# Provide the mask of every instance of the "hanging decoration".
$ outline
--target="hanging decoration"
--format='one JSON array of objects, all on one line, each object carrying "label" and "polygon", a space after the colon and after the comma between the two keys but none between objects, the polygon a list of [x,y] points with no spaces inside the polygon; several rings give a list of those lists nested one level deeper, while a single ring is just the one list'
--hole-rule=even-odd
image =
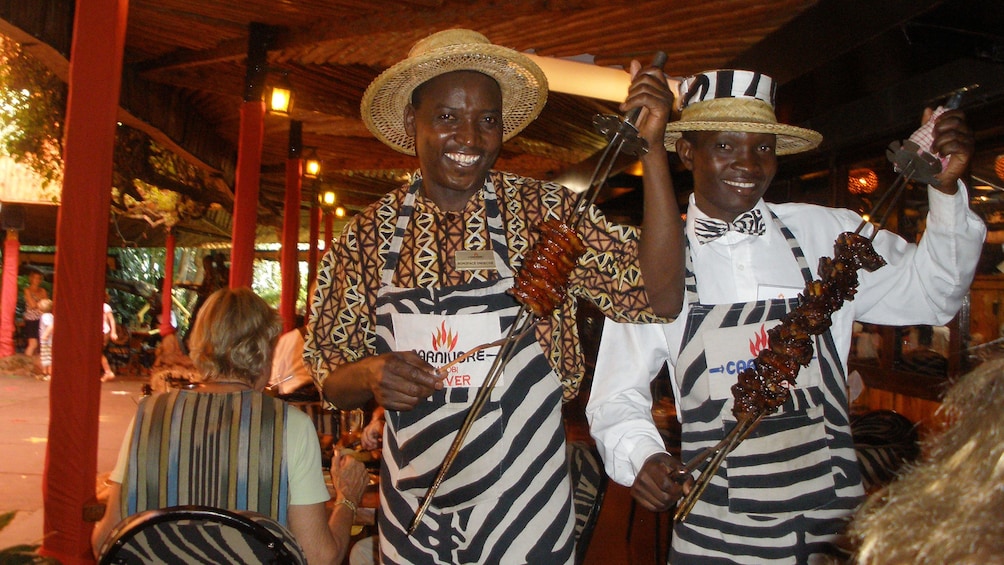
[{"label": "hanging decoration", "polygon": [[853,169],[849,171],[848,178],[848,191],[853,194],[858,195],[870,194],[876,190],[878,186],[878,178],[875,172],[870,169],[864,168],[859,169]]},{"label": "hanging decoration", "polygon": [[169,229],[184,219],[200,217],[205,213],[205,206],[180,193],[169,190],[163,190],[155,186],[136,180],[135,187],[142,200],[133,199],[129,194],[123,195],[125,210],[121,213],[126,216],[145,220],[153,227],[164,225]]}]

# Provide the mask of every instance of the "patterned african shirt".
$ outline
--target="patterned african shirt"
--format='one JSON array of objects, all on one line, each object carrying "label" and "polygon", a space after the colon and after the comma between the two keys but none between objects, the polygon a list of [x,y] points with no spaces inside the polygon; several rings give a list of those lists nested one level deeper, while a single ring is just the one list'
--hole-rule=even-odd
[{"label": "patterned african shirt", "polygon": [[[312,308],[313,321],[303,354],[318,381],[322,384],[330,368],[375,354],[376,297],[399,211],[409,185],[405,185],[389,193],[353,219],[342,232],[339,243],[326,253],[320,265]],[[570,279],[569,296],[553,315],[537,324],[537,338],[549,363],[561,379],[565,400],[575,397],[585,368],[576,326],[576,297],[582,297],[596,304],[608,318],[623,322],[647,322],[659,319],[649,309],[637,257],[638,229],[609,223],[594,206],[578,230],[587,247]],[[495,270],[457,270],[452,260],[457,250],[490,250],[490,242],[483,189],[470,199],[462,212],[442,212],[432,201],[419,194],[404,239],[393,285],[400,287],[441,287],[499,278]],[[505,228],[511,268],[515,273],[538,236],[535,226],[549,218],[566,219],[572,212],[576,196],[560,185],[495,171],[491,172]]]}]

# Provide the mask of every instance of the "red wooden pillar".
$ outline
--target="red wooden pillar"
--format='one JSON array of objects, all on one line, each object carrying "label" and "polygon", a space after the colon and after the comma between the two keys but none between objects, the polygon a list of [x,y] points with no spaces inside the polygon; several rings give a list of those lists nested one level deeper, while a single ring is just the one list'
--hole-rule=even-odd
[{"label": "red wooden pillar", "polygon": [[174,259],[176,243],[176,239],[173,231],[169,228],[166,235],[165,248],[165,260],[164,277],[161,294],[162,307],[159,326],[159,332],[162,337],[174,333],[175,329],[173,325],[171,316],[173,303],[172,296],[172,292],[174,272]]},{"label": "red wooden pillar", "polygon": [[263,98],[267,59],[268,41],[273,32],[271,27],[253,22],[249,27],[250,31],[244,100],[240,110],[240,135],[235,180],[235,195],[232,236],[232,246],[229,284],[231,288],[251,286],[252,281],[255,237],[257,225],[257,210],[260,182],[261,157],[264,139],[264,119],[266,108]]},{"label": "red wooden pillar", "polygon": [[18,294],[19,245],[18,230],[8,228],[4,246],[2,283],[0,293],[0,357],[7,357],[15,354],[15,342],[14,338],[16,306]]},{"label": "red wooden pillar", "polygon": [[284,331],[288,332],[296,328],[295,317],[296,302],[299,281],[298,250],[300,223],[300,209],[302,178],[302,122],[294,120],[290,122],[289,143],[289,153],[286,165],[286,174],[284,212],[280,261],[281,279],[280,314],[283,320]]},{"label": "red wooden pillar", "polygon": [[93,562],[89,537],[100,510],[95,500],[102,339],[101,324],[112,178],[113,153],[129,0],[86,0],[76,2],[69,71],[64,150],[62,201],[57,222],[54,295],[54,317],[52,380],[50,386],[50,417],[43,483],[44,515],[44,538],[41,554],[59,559],[64,565]]}]

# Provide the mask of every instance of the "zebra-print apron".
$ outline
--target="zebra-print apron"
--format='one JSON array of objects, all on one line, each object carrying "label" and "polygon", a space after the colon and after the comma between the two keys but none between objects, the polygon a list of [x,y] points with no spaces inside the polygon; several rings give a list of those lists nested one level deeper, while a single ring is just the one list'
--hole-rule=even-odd
[{"label": "zebra-print apron", "polygon": [[[789,399],[778,412],[764,419],[753,434],[729,455],[686,520],[674,526],[671,561],[674,565],[690,563],[809,563],[840,552],[835,546],[849,516],[864,494],[850,432],[844,374],[829,330],[815,339],[815,355],[809,367],[801,367]],[[682,454],[684,462],[721,439],[735,424],[731,388],[740,372],[766,344],[766,332],[799,303],[797,298],[761,300],[745,303],[706,305],[699,302],[688,242],[686,288],[689,311],[676,370],[683,423]],[[794,236],[772,212],[771,217],[785,237],[807,283],[814,277]]]},{"label": "zebra-print apron", "polygon": [[[565,440],[561,417],[561,387],[532,332],[517,345],[517,351],[479,416],[423,520],[411,537],[406,532],[477,392],[477,387],[450,387],[437,392],[410,411],[387,411],[381,474],[380,540],[383,563],[566,563],[572,560],[574,518],[565,463]],[[377,298],[377,353],[399,350],[401,343],[430,343],[418,352],[431,361],[464,333],[455,327],[490,326],[495,335],[504,335],[518,313],[519,305],[506,291],[513,283],[502,219],[493,184],[488,180],[483,193],[494,262],[500,279],[441,288],[401,288],[392,286],[406,228],[411,218],[420,181],[413,182],[400,211]],[[402,328],[408,328],[413,335],[401,335]],[[471,374],[475,380],[483,380],[484,374]]]}]

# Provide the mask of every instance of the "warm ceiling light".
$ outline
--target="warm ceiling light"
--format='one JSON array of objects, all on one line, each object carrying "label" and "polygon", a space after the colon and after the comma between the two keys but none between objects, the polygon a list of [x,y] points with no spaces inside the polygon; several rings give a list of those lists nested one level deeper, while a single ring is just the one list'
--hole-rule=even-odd
[{"label": "warm ceiling light", "polygon": [[639,160],[634,163],[625,169],[624,172],[626,174],[637,177],[642,177],[644,173],[644,169],[641,161]]},{"label": "warm ceiling light", "polygon": [[999,179],[1004,180],[1004,155],[998,155],[995,160],[995,165],[994,169],[996,174]]},{"label": "warm ceiling light", "polygon": [[332,210],[335,205],[336,201],[336,194],[332,189],[328,189],[318,193],[318,202],[319,206],[326,210]]},{"label": "warm ceiling light", "polygon": [[321,166],[320,161],[316,158],[307,158],[304,165],[304,171],[303,176],[309,179],[317,178],[320,172]]},{"label": "warm ceiling light", "polygon": [[[589,55],[582,55],[571,59],[538,56],[533,54],[525,54],[542,69],[547,79],[549,90],[569,94],[621,103],[626,99],[631,80],[630,74],[621,68],[599,66],[592,63],[593,57]],[[675,96],[678,92],[679,79],[669,78],[669,84]],[[648,63],[642,60],[643,65]]]},{"label": "warm ceiling light", "polygon": [[293,100],[293,91],[284,73],[269,79],[269,83],[266,89],[266,99],[268,111],[275,114],[283,116],[289,116],[292,108]]},{"label": "warm ceiling light", "polygon": [[334,211],[334,213],[335,217],[340,218],[344,218],[346,215],[346,209],[342,206],[337,206]]},{"label": "warm ceiling light", "polygon": [[861,169],[854,169],[849,172],[848,177],[848,190],[853,194],[859,195],[872,193],[878,186],[878,178],[875,172],[870,169],[865,168]]}]

